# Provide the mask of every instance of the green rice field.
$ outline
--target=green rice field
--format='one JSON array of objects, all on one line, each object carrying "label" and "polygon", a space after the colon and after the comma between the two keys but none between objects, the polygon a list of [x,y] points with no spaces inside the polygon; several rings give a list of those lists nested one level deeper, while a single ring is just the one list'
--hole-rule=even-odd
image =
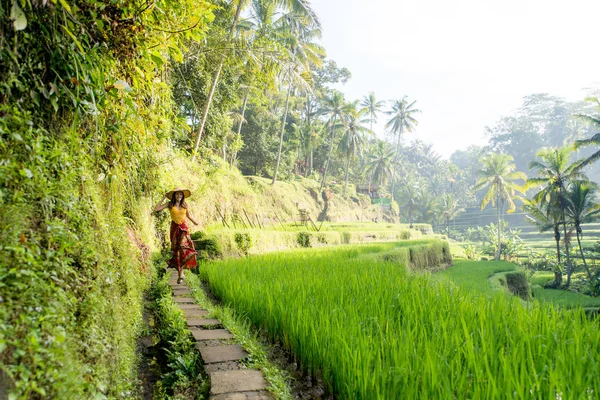
[{"label": "green rice field", "polygon": [[451,399],[515,398],[520,399],[595,399],[600,391],[600,328],[597,321],[590,320],[581,309],[567,311],[536,301],[525,307],[518,299],[500,294],[480,295],[436,275],[407,273],[404,267],[372,256],[393,248],[393,242],[289,251],[203,264],[200,269],[201,278],[207,282],[215,295],[266,333],[271,340],[278,341],[295,355],[304,370],[322,377],[330,393],[341,399],[396,399],[400,398]]}]

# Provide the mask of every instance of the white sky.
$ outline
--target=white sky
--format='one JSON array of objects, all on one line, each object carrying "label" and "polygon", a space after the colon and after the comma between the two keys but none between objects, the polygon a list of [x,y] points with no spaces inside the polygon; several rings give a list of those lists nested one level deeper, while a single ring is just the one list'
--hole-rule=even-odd
[{"label": "white sky", "polygon": [[[423,112],[418,116],[419,124],[416,131],[405,136],[405,142],[416,138],[433,143],[436,151],[447,158],[454,151],[472,144],[485,144],[484,127],[495,123],[501,116],[509,114],[520,105],[523,96],[534,93],[545,92],[572,100],[583,100],[587,94],[583,89],[598,85],[600,78],[599,26],[600,0],[327,0],[312,0],[312,6],[320,17],[324,30],[322,41],[329,58],[351,71],[352,77],[341,89],[349,100],[359,99],[373,90],[379,100],[400,99],[406,94]],[[379,117],[378,134],[383,132],[383,122],[390,117],[383,115]]]}]

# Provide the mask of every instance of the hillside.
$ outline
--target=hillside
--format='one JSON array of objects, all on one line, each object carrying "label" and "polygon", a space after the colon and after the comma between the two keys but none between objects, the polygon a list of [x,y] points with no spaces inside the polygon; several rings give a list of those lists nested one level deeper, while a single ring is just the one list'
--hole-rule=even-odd
[{"label": "hillside", "polygon": [[[270,179],[254,176],[244,176],[236,169],[223,164],[211,167],[204,165],[193,164],[184,157],[170,157],[171,161],[160,166],[159,174],[167,184],[156,190],[153,201],[157,202],[160,195],[176,186],[186,187],[193,192],[189,201],[192,213],[197,217],[200,227],[191,230],[206,229],[214,225],[223,226],[222,217],[233,228],[236,223],[240,226],[249,225],[248,219],[254,224],[268,226],[291,222],[300,222],[300,210],[305,210],[313,221],[346,222],[397,221],[397,216],[391,210],[381,208],[377,205],[372,205],[369,197],[363,194],[349,193],[348,197],[343,197],[340,185],[332,185],[330,190],[318,193],[319,183],[311,179],[300,178],[290,181],[279,181],[273,186]],[[168,177],[179,177],[172,180]],[[325,193],[330,197],[327,201]]]}]

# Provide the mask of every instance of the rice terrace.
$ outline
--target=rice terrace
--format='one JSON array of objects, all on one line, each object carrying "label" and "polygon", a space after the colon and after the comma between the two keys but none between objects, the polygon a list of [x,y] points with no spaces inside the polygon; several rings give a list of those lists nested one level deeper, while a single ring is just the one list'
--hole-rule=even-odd
[{"label": "rice terrace", "polygon": [[0,0],[0,400],[35,399],[321,400],[460,399],[600,399],[600,92],[596,46],[599,4],[578,0],[565,4],[543,0],[488,2],[313,0],[139,0]]}]

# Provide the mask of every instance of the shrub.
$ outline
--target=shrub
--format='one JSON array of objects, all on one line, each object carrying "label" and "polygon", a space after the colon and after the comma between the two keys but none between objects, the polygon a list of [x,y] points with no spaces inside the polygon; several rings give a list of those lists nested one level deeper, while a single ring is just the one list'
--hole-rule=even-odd
[{"label": "shrub", "polygon": [[341,233],[341,239],[343,244],[349,244],[351,241],[352,235],[350,232],[344,231],[342,232]]},{"label": "shrub", "polygon": [[206,234],[202,231],[199,231],[192,233],[190,236],[193,241],[199,240],[205,238],[206,236]]},{"label": "shrub", "polygon": [[216,237],[205,237],[202,239],[194,241],[195,248],[198,253],[198,258],[202,260],[211,260],[223,258],[223,254],[222,247],[219,241]]},{"label": "shrub", "polygon": [[524,300],[529,300],[531,297],[531,289],[528,282],[527,277],[524,272],[510,272],[505,275],[507,288],[515,295],[518,296]]},{"label": "shrub", "polygon": [[243,254],[247,256],[249,254],[249,250],[252,246],[252,238],[249,233],[235,233],[234,238],[234,240],[238,248]]},{"label": "shrub", "polygon": [[297,236],[297,243],[302,247],[307,248],[312,247],[311,244],[311,237],[312,235],[308,232],[299,232]]},{"label": "shrub", "polygon": [[400,230],[397,236],[400,240],[408,240],[411,238],[411,234],[410,230]]},{"label": "shrub", "polygon": [[319,233],[315,236],[317,237],[317,241],[322,244],[326,244],[328,243],[326,235],[323,233]]}]

